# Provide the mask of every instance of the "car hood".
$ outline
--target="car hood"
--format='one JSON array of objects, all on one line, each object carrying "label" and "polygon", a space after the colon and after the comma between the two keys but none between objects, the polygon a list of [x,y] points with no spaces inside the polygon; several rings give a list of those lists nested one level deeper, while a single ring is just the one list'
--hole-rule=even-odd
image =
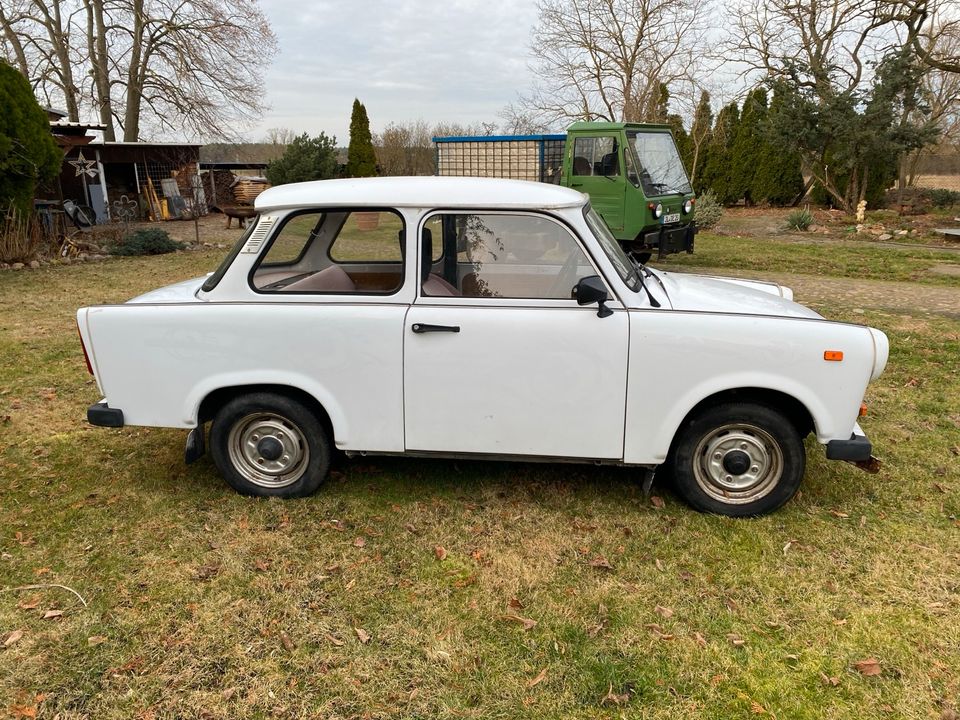
[{"label": "car hood", "polygon": [[196,295],[208,276],[203,276],[165,286],[151,291],[131,299],[127,303],[168,304],[195,302],[200,302]]},{"label": "car hood", "polygon": [[792,290],[774,283],[708,276],[661,272],[656,275],[662,280],[673,309],[678,310],[762,315],[786,317],[823,318],[817,312],[792,301]]}]

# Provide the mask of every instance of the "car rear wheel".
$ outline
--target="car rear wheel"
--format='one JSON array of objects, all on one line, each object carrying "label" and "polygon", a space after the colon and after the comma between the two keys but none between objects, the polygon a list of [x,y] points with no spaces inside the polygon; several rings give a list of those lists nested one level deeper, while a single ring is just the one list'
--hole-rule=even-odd
[{"label": "car rear wheel", "polygon": [[796,493],[802,480],[805,468],[805,454],[802,440],[797,430],[787,417],[766,406],[749,403],[730,403],[709,408],[686,422],[681,429],[671,457],[677,490],[691,506],[702,511],[737,517],[766,514],[782,506]]},{"label": "car rear wheel", "polygon": [[300,402],[284,396],[271,393],[253,393],[230,400],[215,416],[211,430],[211,451],[216,466],[231,487],[243,494],[257,496],[302,497],[313,493],[328,475],[331,457],[331,446],[326,432],[312,412]]}]

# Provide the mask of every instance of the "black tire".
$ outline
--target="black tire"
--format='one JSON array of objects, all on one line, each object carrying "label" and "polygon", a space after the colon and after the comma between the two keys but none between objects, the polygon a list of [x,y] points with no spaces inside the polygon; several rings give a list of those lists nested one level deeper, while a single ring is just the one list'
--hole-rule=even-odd
[{"label": "black tire", "polygon": [[227,402],[214,417],[210,435],[211,453],[217,468],[228,484],[241,494],[268,497],[296,498],[313,494],[327,477],[331,460],[331,444],[327,433],[313,412],[296,400],[274,393],[250,393]]},{"label": "black tire", "polygon": [[798,490],[805,471],[805,452],[801,436],[788,418],[779,412],[766,406],[749,403],[729,403],[708,408],[685,422],[679,430],[670,459],[677,492],[696,510],[734,517],[756,516],[774,511],[791,499]]}]

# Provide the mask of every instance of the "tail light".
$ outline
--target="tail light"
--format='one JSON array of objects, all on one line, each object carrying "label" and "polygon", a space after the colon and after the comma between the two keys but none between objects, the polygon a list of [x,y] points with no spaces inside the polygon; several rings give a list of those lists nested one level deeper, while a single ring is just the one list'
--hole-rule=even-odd
[{"label": "tail light", "polygon": [[78,334],[83,352],[84,357],[88,371],[92,376],[94,373],[86,347],[80,330],[79,323],[77,323],[77,328]]}]

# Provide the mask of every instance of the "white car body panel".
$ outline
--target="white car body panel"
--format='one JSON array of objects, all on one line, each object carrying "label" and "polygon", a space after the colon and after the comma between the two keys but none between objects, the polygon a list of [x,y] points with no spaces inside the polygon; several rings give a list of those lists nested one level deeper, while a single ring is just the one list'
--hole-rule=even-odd
[{"label": "white car body panel", "polygon": [[[261,237],[238,252],[214,288],[204,291],[202,277],[152,291],[121,305],[84,308],[77,313],[80,334],[107,406],[123,410],[123,424],[196,428],[201,401],[215,390],[237,386],[282,385],[306,392],[320,403],[331,419],[336,447],[357,452],[481,454],[597,459],[652,466],[663,462],[679,425],[697,404],[716,393],[742,388],[773,390],[795,398],[811,413],[818,441],[846,440],[860,431],[855,421],[867,383],[881,373],[889,352],[886,337],[878,330],[823,320],[816,312],[791,301],[792,291],[775,284],[653,271],[644,283],[661,307],[652,307],[645,292],[629,289],[583,218],[586,195],[544,183],[468,178],[379,178],[298,184],[270,189],[257,198]],[[580,307],[572,300],[516,300],[418,297],[418,262],[405,262],[403,286],[390,296],[256,292],[249,277],[285,216],[298,208],[395,208],[404,220],[406,258],[417,258],[422,221],[437,210],[545,212],[574,231],[611,293],[611,317],[597,318],[597,305]],[[461,333],[413,334],[413,323],[460,325]],[[842,350],[843,362],[826,362],[825,350]]]},{"label": "white car body panel", "polygon": [[358,306],[343,303],[320,308],[313,304],[194,304],[102,306],[89,309],[87,321],[95,347],[124,350],[98,353],[97,372],[110,407],[123,408],[126,424],[188,428],[196,426],[199,403],[214,389],[243,385],[273,384],[302,389],[321,403],[335,427],[338,447],[403,452],[402,333],[405,304]]},{"label": "white car body panel", "polygon": [[[624,415],[623,390],[627,383],[628,315],[622,310],[598,323],[595,308],[574,307],[542,308],[416,305],[408,312],[405,335],[405,408],[407,449],[443,452],[620,459],[623,452]],[[413,334],[410,329],[414,323],[458,326],[459,333]]]}]

